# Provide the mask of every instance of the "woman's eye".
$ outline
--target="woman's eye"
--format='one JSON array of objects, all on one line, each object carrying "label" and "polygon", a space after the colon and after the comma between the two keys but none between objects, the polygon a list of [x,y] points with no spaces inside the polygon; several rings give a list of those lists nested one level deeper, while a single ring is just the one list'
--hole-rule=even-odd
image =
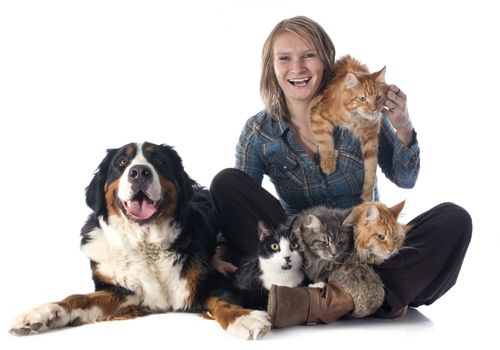
[{"label": "woman's eye", "polygon": [[313,58],[317,56],[313,53],[308,53],[304,55],[304,58]]},{"label": "woman's eye", "polygon": [[271,247],[271,249],[275,251],[279,250],[279,244],[277,243],[272,243],[270,247]]},{"label": "woman's eye", "polygon": [[281,61],[289,61],[290,59],[290,57],[288,56],[280,56],[279,59]]}]

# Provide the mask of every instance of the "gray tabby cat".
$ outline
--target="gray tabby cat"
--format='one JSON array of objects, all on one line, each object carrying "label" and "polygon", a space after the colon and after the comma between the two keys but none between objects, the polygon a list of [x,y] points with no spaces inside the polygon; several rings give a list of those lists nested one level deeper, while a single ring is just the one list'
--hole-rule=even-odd
[{"label": "gray tabby cat", "polygon": [[360,262],[354,251],[353,228],[353,219],[349,215],[351,210],[332,209],[322,206],[317,206],[306,210],[298,214],[294,223],[294,232],[299,241],[299,245],[304,257],[304,267],[306,275],[313,283],[310,287],[322,288],[326,282],[335,282],[343,286],[352,296],[355,307],[351,315],[359,318],[369,316],[379,309],[383,302],[385,294],[382,281],[368,264]]}]

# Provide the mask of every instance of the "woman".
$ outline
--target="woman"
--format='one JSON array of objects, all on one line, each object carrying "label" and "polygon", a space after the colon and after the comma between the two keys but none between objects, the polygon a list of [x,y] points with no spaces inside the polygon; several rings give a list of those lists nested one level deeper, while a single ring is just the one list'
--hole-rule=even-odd
[{"label": "woman", "polygon": [[[262,220],[273,226],[307,207],[324,204],[346,209],[360,203],[363,181],[363,164],[358,143],[349,132],[338,128],[334,132],[336,147],[339,151],[336,171],[327,177],[321,172],[316,155],[317,148],[309,121],[308,105],[312,98],[322,92],[331,80],[335,51],[332,41],[318,24],[306,17],[295,17],[281,22],[274,28],[264,45],[262,57],[261,93],[266,109],[248,120],[238,142],[235,169],[224,169],[213,179],[211,189],[222,234],[228,243],[224,254],[220,248],[213,261],[215,266],[226,274],[235,269],[241,258],[255,253],[257,246],[257,221]],[[412,228],[404,245],[416,248],[403,251],[383,264],[374,267],[384,282],[386,295],[383,307],[375,314],[381,317],[397,317],[404,314],[408,306],[416,307],[423,304],[431,304],[453,286],[456,280],[472,234],[471,218],[465,210],[453,203],[442,203],[410,221]],[[396,85],[391,85],[387,97],[386,108],[380,132],[378,162],[385,175],[399,187],[413,188],[419,171],[419,147],[406,105],[406,96]],[[273,286],[269,294],[268,309],[274,328],[307,323],[330,323],[354,310],[352,297],[339,285],[330,283],[323,289],[299,287],[295,288]],[[264,174],[269,176],[279,196],[279,201],[260,186]]]}]

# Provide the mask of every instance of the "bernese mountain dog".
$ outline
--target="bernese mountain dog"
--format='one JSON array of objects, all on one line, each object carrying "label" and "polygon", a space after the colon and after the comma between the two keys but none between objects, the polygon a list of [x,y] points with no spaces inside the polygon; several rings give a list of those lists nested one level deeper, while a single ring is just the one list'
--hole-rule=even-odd
[{"label": "bernese mountain dog", "polygon": [[60,301],[42,305],[19,316],[11,327],[10,332],[16,335],[35,334],[52,329],[98,321],[130,318],[147,314],[171,311],[201,312],[216,320],[228,333],[247,339],[257,339],[266,334],[270,328],[267,312],[242,308],[238,295],[225,277],[210,265],[210,255],[213,251],[217,227],[209,192],[198,185],[185,171],[180,157],[172,147],[145,142],[128,144],[120,148],[109,150],[96,171],[86,191],[86,203],[93,210],[82,229],[81,249],[89,257],[95,288],[93,293],[72,295]]}]

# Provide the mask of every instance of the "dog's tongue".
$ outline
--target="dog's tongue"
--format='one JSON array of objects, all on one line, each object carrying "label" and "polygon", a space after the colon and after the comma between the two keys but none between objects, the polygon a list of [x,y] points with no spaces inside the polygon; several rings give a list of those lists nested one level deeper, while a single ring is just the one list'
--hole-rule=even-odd
[{"label": "dog's tongue", "polygon": [[145,199],[141,200],[133,200],[127,203],[125,207],[128,215],[136,219],[141,220],[145,220],[149,218],[157,211],[156,207],[149,201]]}]

